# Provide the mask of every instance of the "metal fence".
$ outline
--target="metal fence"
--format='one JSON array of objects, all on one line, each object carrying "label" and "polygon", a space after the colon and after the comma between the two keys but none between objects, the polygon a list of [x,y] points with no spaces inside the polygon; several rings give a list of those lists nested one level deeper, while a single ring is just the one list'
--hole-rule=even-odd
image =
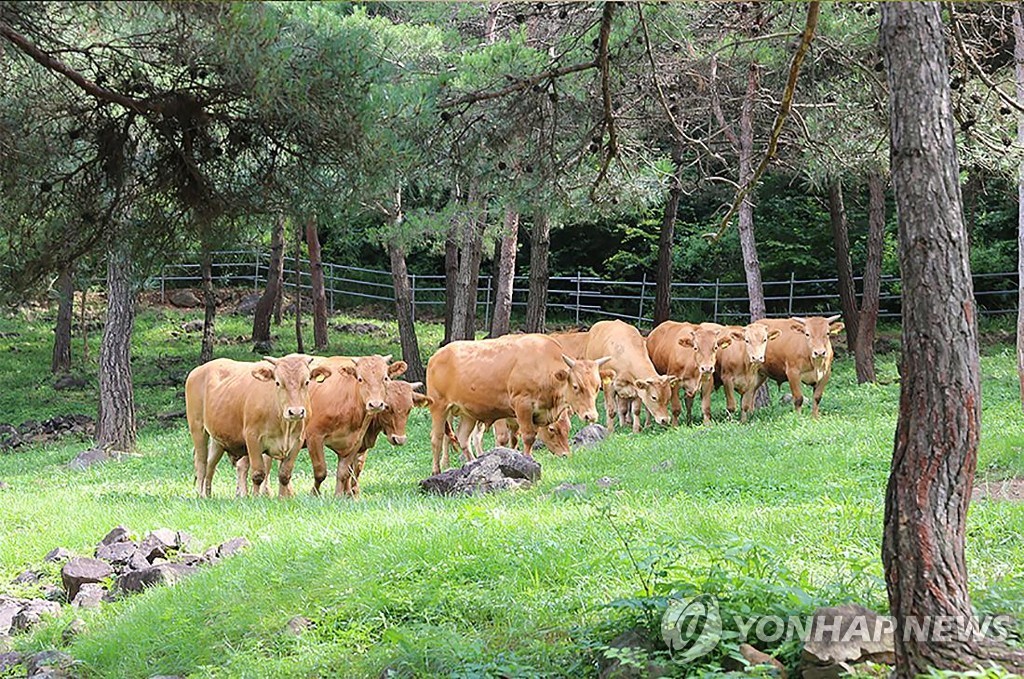
[{"label": "metal fence", "polygon": [[[549,317],[579,324],[602,318],[618,318],[642,325],[652,323],[655,281],[645,276],[640,281],[611,281],[578,273],[574,276],[554,276],[549,279],[548,303]],[[748,316],[749,300],[745,283],[718,280],[711,282],[678,282],[672,284],[672,308],[674,317],[732,322]],[[327,303],[331,311],[365,305],[393,303],[393,288],[390,271],[323,263]],[[802,280],[791,276],[789,280],[762,282],[768,316],[779,316],[840,313],[836,278]],[[265,286],[269,267],[269,253],[238,250],[214,252],[213,277],[215,286],[252,287],[255,292]],[[1017,272],[1003,273],[981,273],[973,275],[978,312],[985,315],[1017,313]],[[149,282],[164,295],[175,288],[193,288],[201,286],[199,256],[182,254],[178,263],[166,264]],[[445,301],[445,276],[410,274],[414,308],[442,312]],[[900,280],[895,277],[883,277],[880,299],[880,317],[897,319],[900,315]],[[484,274],[480,276],[477,303],[488,326],[494,303],[494,277]],[[528,278],[517,276],[513,288],[513,310],[525,309],[528,291]],[[294,290],[296,285],[296,258],[286,256],[284,263],[284,288]],[[298,261],[298,289],[305,291],[312,290],[307,260]],[[858,290],[863,279],[856,278]]]}]

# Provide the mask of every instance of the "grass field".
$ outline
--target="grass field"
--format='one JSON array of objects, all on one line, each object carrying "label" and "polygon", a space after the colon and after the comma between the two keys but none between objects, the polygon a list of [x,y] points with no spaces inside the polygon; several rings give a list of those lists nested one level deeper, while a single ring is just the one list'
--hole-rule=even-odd
[{"label": "grass field", "polygon": [[[145,677],[157,674],[227,677],[290,676],[421,676],[595,676],[605,643],[644,618],[643,603],[672,589],[715,589],[734,605],[790,610],[853,599],[874,607],[885,606],[880,559],[883,496],[890,460],[899,388],[893,356],[880,358],[881,385],[857,385],[850,360],[838,361],[817,422],[780,404],[758,412],[748,426],[724,420],[724,399],[716,394],[714,426],[617,434],[598,447],[561,460],[539,451],[544,477],[533,490],[457,500],[419,494],[416,482],[430,473],[429,420],[424,410],[412,413],[407,446],[395,449],[382,442],[369,454],[359,502],[320,498],[234,500],[231,470],[219,468],[212,500],[193,498],[191,448],[183,419],[163,426],[155,415],[184,408],[180,384],[198,353],[199,333],[172,336],[194,313],[151,309],[140,316],[135,341],[141,456],[76,473],[64,465],[87,445],[74,439],[0,455],[0,545],[0,582],[7,582],[58,545],[86,555],[111,527],[122,523],[139,534],[162,526],[185,530],[207,545],[241,534],[254,543],[249,550],[171,587],[157,588],[83,615],[87,627],[68,647],[86,677]],[[25,310],[0,320],[0,420],[14,423],[71,412],[95,413],[95,375],[81,392],[53,392],[48,372],[52,315]],[[969,519],[968,564],[976,605],[985,610],[1024,612],[1024,505],[985,499],[972,504]],[[1024,477],[1024,457],[1013,350],[993,345],[983,356],[983,427],[979,474],[986,478]],[[394,323],[375,321],[387,329],[380,336],[334,334],[330,354],[398,353]],[[25,650],[57,645],[70,614],[15,640]],[[226,318],[218,330],[229,338],[250,332],[246,319]],[[300,614],[316,624],[300,637],[284,633],[285,623]],[[216,355],[249,359],[248,344],[219,344]],[[297,489],[312,486],[308,457],[297,465]],[[587,485],[582,497],[551,492],[563,482]],[[436,346],[440,328],[423,326],[423,348]],[[280,354],[294,348],[291,332],[281,327]],[[594,482],[605,475],[618,481],[605,490]],[[13,585],[0,585],[0,593],[28,593]]]}]

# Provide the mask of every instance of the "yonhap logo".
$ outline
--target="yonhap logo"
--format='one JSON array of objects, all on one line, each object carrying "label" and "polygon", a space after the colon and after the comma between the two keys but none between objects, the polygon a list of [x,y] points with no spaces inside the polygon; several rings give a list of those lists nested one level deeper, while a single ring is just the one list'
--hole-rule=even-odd
[{"label": "yonhap logo", "polygon": [[687,599],[670,599],[662,621],[662,636],[676,662],[689,663],[707,654],[717,646],[722,637],[722,620],[717,599],[709,594],[703,594]]}]

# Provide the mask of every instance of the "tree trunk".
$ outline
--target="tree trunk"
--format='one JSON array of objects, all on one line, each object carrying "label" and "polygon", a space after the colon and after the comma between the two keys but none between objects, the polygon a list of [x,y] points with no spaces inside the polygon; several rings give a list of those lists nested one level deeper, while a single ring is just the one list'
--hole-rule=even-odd
[{"label": "tree trunk", "polygon": [[294,259],[295,265],[294,278],[294,297],[295,317],[296,349],[297,353],[304,353],[304,345],[302,327],[301,270],[300,261],[301,263],[302,228],[296,221]]},{"label": "tree trunk", "polygon": [[200,364],[210,361],[213,357],[213,353],[215,337],[215,324],[217,305],[217,300],[213,285],[212,274],[212,257],[209,247],[204,245],[201,264],[203,303],[204,301],[204,320],[201,350],[199,360]]},{"label": "tree trunk", "polygon": [[454,309],[459,267],[459,248],[460,220],[456,218],[450,227],[446,236],[445,244],[445,331],[442,346],[455,339],[452,334],[454,315]]},{"label": "tree trunk", "polygon": [[516,210],[508,208],[505,215],[504,234],[500,242],[498,254],[498,266],[497,281],[495,289],[495,300],[490,337],[496,337],[507,334],[510,330],[514,278],[516,270],[516,262],[520,213]]},{"label": "tree trunk", "polygon": [[972,616],[964,554],[966,517],[976,468],[980,425],[980,401],[978,335],[966,231],[963,219],[943,25],[937,3],[882,3],[880,38],[890,89],[890,154],[899,225],[900,261],[903,286],[901,393],[892,467],[887,490],[882,554],[892,615],[899,633],[895,635],[896,675],[911,678],[932,668],[966,670],[998,661],[1019,672],[1024,668],[1024,652],[1012,653],[989,642],[958,634],[907,635],[908,624],[932,626],[939,618],[969,620]]},{"label": "tree trunk", "polygon": [[272,345],[270,328],[272,314],[280,296],[283,285],[283,265],[284,233],[285,221],[283,216],[279,216],[272,233],[271,249],[269,266],[266,287],[255,308],[254,315],[252,338],[255,353],[268,354],[272,352]]},{"label": "tree trunk", "polygon": [[324,275],[321,254],[321,248],[318,237],[317,219],[315,215],[309,215],[306,226],[306,238],[310,264],[313,312],[314,349],[318,351],[328,348],[328,319]]},{"label": "tree trunk", "polygon": [[72,266],[62,269],[57,282],[59,298],[58,299],[58,309],[55,327],[55,334],[51,365],[51,371],[54,375],[70,372],[71,365],[72,321],[73,317],[74,285]]},{"label": "tree trunk", "polygon": [[847,216],[844,203],[841,179],[834,176],[829,183],[828,194],[830,221],[834,245],[840,302],[846,329],[847,345],[850,352],[856,357],[856,340],[858,333],[858,307],[850,253]]},{"label": "tree trunk", "polygon": [[[857,327],[858,333],[855,345],[855,361],[858,383],[872,382],[876,381],[874,344],[880,301],[881,271],[885,230],[885,188],[884,181],[880,173],[873,170],[868,175],[869,198],[867,250],[863,281],[863,290]],[[847,337],[851,333],[847,327]]]},{"label": "tree trunk", "polygon": [[477,212],[477,203],[471,199],[467,206],[467,211],[463,219],[463,224],[458,273],[455,288],[451,340],[474,340],[480,263],[482,256],[482,241],[483,219]]},{"label": "tree trunk", "polygon": [[[755,191],[752,187],[738,209],[738,228],[749,299],[751,321],[759,320],[766,317],[766,311],[760,266],[754,231],[754,206],[753,199]],[[756,64],[751,63],[748,72],[748,82],[746,94],[742,103],[740,121],[739,150],[739,170],[740,186],[745,185],[751,180],[753,173],[753,129],[754,109],[758,88],[758,73]]]},{"label": "tree trunk", "polygon": [[538,212],[534,214],[531,232],[529,286],[526,315],[525,330],[531,333],[545,333],[545,325],[549,277],[550,223],[548,216],[545,212]]},{"label": "tree trunk", "polygon": [[[1022,409],[1024,409],[1024,159],[1018,164],[1018,309],[1017,332],[1017,365]],[[1013,9],[1013,25],[1015,40],[1014,50],[1016,97],[1018,104],[1024,106],[1024,19],[1019,2]],[[1018,112],[1017,127],[1017,147],[1024,145],[1024,114]]]},{"label": "tree trunk", "polygon": [[132,264],[129,244],[116,238],[108,251],[107,274],[107,312],[99,355],[99,407],[96,430],[96,446],[112,452],[133,452],[136,444],[136,427],[131,358],[131,344],[135,315],[135,293],[132,280]]},{"label": "tree trunk", "polygon": [[671,294],[674,236],[674,231],[681,192],[681,181],[678,168],[679,163],[677,158],[677,170],[673,177],[664,211],[659,240],[656,279],[656,289],[653,321],[655,326],[670,319],[671,311]]},{"label": "tree trunk", "polygon": [[425,381],[426,377],[421,357],[415,328],[413,300],[408,275],[405,250],[393,240],[388,247],[395,298],[396,312],[403,358],[408,365],[405,380],[410,381]]}]

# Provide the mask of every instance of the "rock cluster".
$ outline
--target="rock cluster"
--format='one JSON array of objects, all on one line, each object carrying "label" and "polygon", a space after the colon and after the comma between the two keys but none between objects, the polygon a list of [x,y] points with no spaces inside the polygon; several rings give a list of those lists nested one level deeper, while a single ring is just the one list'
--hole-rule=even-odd
[{"label": "rock cluster", "polygon": [[57,415],[44,421],[28,420],[17,426],[9,424],[0,424],[0,451],[11,450],[24,445],[46,442],[59,439],[72,434],[88,438],[92,437],[94,433],[95,422],[92,417],[82,414]]},{"label": "rock cluster", "polygon": [[509,448],[496,448],[459,468],[454,468],[422,480],[419,485],[424,491],[442,495],[478,494],[526,487],[541,478],[541,465],[535,460]]}]

